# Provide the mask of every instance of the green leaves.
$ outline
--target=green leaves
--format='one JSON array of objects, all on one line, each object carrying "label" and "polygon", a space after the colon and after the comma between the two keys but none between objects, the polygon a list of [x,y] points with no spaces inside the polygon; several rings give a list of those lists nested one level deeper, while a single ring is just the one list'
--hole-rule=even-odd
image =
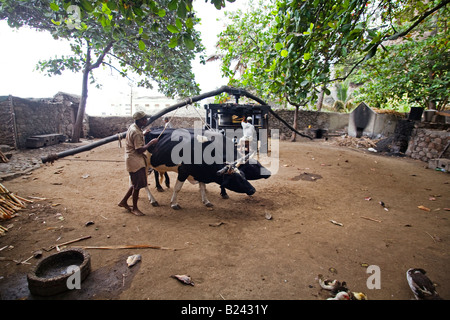
[{"label": "green leaves", "polygon": [[176,37],[172,37],[169,42],[168,45],[168,47],[172,49],[173,48],[175,48],[178,44],[178,38]]},{"label": "green leaves", "polygon": [[94,11],[94,6],[92,6],[91,2],[87,0],[80,0],[79,2],[81,7],[86,11],[90,13]]},{"label": "green leaves", "polygon": [[180,31],[176,26],[172,25],[168,25],[167,28],[171,33],[180,33]]},{"label": "green leaves", "polygon": [[195,43],[192,38],[188,35],[184,35],[183,37],[184,43],[189,50],[194,50],[195,46]]},{"label": "green leaves", "polygon": [[186,21],[186,27],[189,29],[193,29],[194,27],[194,22],[192,18],[190,16]]},{"label": "green leaves", "polygon": [[[418,37],[413,41],[405,41],[392,44],[381,54],[374,55],[369,52],[372,57],[365,64],[353,77],[352,81],[367,83],[354,93],[356,101],[364,101],[376,107],[409,111],[404,107],[417,106],[419,101],[422,107],[429,107],[429,102],[434,101],[438,110],[444,108],[448,102],[448,89],[450,82],[449,67],[450,55],[448,47],[435,46],[439,43],[447,43],[448,41],[445,31],[438,29],[435,33],[426,37]],[[432,25],[436,26],[436,21]]]},{"label": "green leaves", "polygon": [[50,7],[52,10],[57,12],[58,10],[59,12],[59,6],[55,3],[50,3]]},{"label": "green leaves", "polygon": [[139,40],[138,45],[139,49],[141,50],[145,50],[146,48],[146,47],[145,43],[141,40]]},{"label": "green leaves", "polygon": [[280,51],[280,55],[284,58],[288,56],[288,51],[285,49],[281,50],[284,46],[283,44],[278,42],[278,43],[275,44],[274,47],[276,51]]},{"label": "green leaves", "polygon": [[[398,0],[389,5],[375,5],[368,1],[356,0],[332,0],[328,1],[312,0],[280,0],[262,1],[254,0],[249,3],[250,11],[230,14],[231,22],[226,31],[220,35],[219,45],[222,58],[224,75],[230,77],[230,82],[257,89],[259,93],[267,98],[275,96],[281,100],[286,94],[291,101],[299,103],[307,97],[313,102],[317,91],[321,90],[330,80],[331,66],[357,54],[363,55],[370,62],[378,53],[377,46],[389,30],[385,28],[375,28],[380,24],[379,17],[384,15],[384,10],[394,12],[414,5],[418,0],[405,4]],[[430,9],[425,4],[423,10]]]}]

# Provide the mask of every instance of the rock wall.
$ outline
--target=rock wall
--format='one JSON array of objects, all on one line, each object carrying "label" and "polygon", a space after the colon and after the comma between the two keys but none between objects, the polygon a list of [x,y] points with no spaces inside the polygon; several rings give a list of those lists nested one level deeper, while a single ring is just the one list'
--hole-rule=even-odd
[{"label": "rock wall", "polygon": [[12,112],[11,103],[11,96],[2,96],[0,99],[0,145],[5,145],[10,146],[16,148],[15,129],[14,113]]},{"label": "rock wall", "polygon": [[[332,132],[344,130],[347,128],[349,119],[349,114],[328,112],[307,111],[299,110],[297,117],[297,125],[298,131],[309,133],[310,129],[318,129],[327,130],[328,132]],[[281,139],[292,136],[292,131],[280,121],[274,117],[269,115],[269,129],[278,129]],[[275,112],[284,120],[292,126],[293,126],[295,112],[292,110],[276,110]]]},{"label": "rock wall", "polygon": [[62,93],[59,93],[52,98],[44,99],[25,99],[12,96],[5,97],[1,97],[0,102],[0,120],[2,124],[0,128],[0,144],[8,145],[19,149],[26,148],[26,139],[34,135],[53,134],[55,133],[64,135],[70,139],[78,108],[79,97]]},{"label": "rock wall", "polygon": [[[333,131],[344,130],[348,124],[348,114],[344,114],[325,112],[303,111],[299,111],[298,118],[298,127],[300,132],[308,131],[309,128],[318,128]],[[128,126],[134,121],[129,117],[89,117],[89,128],[88,135],[94,138],[103,138],[127,131]],[[172,128],[193,128],[196,121],[201,121],[199,117],[180,117],[176,116],[171,119]],[[290,137],[293,132],[280,121],[274,117],[269,115],[269,129],[278,129],[281,137]],[[283,119],[292,126],[293,124],[294,111],[288,110],[279,110],[275,112]],[[161,117],[150,125],[156,127],[163,126],[163,121]]]},{"label": "rock wall", "polygon": [[[41,99],[24,99],[12,96],[0,96],[0,145],[7,145],[17,149],[26,148],[26,142],[27,138],[34,135],[51,134],[63,134],[70,140],[78,109],[79,101],[78,96],[58,92],[53,98]],[[448,124],[436,124],[432,125],[418,122],[411,133],[409,140],[405,137],[405,143],[397,146],[400,152],[407,146],[406,155],[414,159],[418,159],[427,162],[431,159],[442,158],[450,159],[450,129]],[[347,133],[349,122],[349,114],[329,112],[304,111],[299,110],[297,120],[298,130],[313,136],[314,131],[319,129],[331,132]],[[82,137],[90,136],[94,138],[105,138],[119,133],[126,132],[133,120],[129,117],[92,117],[86,116],[83,125]],[[200,117],[176,116],[171,119],[172,128],[193,128],[196,121],[201,121]],[[291,137],[292,131],[276,118],[269,115],[269,129],[278,129],[281,139]],[[294,111],[280,109],[275,111],[280,117],[293,126]],[[152,123],[153,127],[164,126],[161,118]]]},{"label": "rock wall", "polygon": [[450,147],[448,146],[450,142],[450,134],[449,129],[435,128],[428,128],[419,126],[414,128],[408,146],[408,148],[405,154],[412,158],[427,162],[432,159],[443,158],[450,159]]},{"label": "rock wall", "polygon": [[[120,133],[126,132],[129,126],[133,123],[133,119],[130,117],[111,116],[107,117],[89,117],[88,121],[89,123],[89,127],[88,136],[95,138],[104,138]],[[173,128],[194,128],[194,121],[202,121],[198,118],[188,117],[173,117],[170,122]],[[162,118],[155,120],[151,125],[151,127],[160,127],[164,125]]]}]

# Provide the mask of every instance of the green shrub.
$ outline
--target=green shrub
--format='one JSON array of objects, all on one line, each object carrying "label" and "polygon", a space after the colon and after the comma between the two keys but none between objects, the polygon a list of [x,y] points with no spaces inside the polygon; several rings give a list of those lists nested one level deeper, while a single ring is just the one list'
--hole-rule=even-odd
[{"label": "green shrub", "polygon": [[345,106],[344,102],[340,100],[336,100],[333,105],[333,109],[338,112],[340,112],[344,111],[345,107]]}]

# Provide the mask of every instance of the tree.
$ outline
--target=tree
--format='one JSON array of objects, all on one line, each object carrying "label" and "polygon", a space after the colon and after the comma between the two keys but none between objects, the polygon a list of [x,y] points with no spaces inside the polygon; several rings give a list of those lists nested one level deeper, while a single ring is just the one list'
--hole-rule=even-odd
[{"label": "tree", "polygon": [[372,105],[381,108],[385,107],[390,103],[403,100],[410,104],[416,104],[431,109],[443,110],[449,102],[450,71],[450,35],[447,24],[450,13],[449,7],[435,13],[430,21],[421,24],[415,32],[407,34],[401,41],[386,43],[384,49],[377,49],[380,51],[375,58],[367,62],[364,67],[360,69],[352,79],[352,81],[365,84],[356,92],[358,101],[363,100]]},{"label": "tree", "polygon": [[[82,0],[77,1],[61,0],[28,0],[24,1],[0,0],[0,19],[6,19],[11,27],[20,27],[26,25],[34,29],[48,31],[55,37],[71,40],[72,57],[60,57],[40,62],[38,69],[44,70],[50,75],[56,75],[67,69],[73,71],[83,73],[81,99],[72,137],[72,142],[79,142],[88,94],[89,77],[95,69],[102,65],[108,65],[119,72],[123,77],[133,73],[140,77],[139,86],[152,87],[151,80],[155,81],[162,92],[169,96],[186,96],[199,92],[191,69],[191,62],[203,48],[199,34],[195,31],[194,26],[198,21],[192,9],[192,0],[174,0],[156,1],[148,0],[118,1],[98,0],[94,1]],[[210,0],[219,9],[225,6],[225,0]]]},{"label": "tree", "polygon": [[[385,41],[395,40],[406,36],[435,13],[443,9],[450,0],[434,1],[411,0],[406,2],[397,0],[382,0],[378,1],[360,0],[271,0],[270,5],[272,10],[264,15],[265,11],[253,3],[251,11],[239,17],[233,16],[232,22],[218,43],[219,49],[218,56],[223,55],[224,71],[230,70],[230,61],[238,57],[242,61],[250,61],[239,79],[232,73],[232,81],[251,87],[260,95],[266,98],[273,96],[286,100],[293,105],[300,106],[317,100],[317,93],[322,90],[328,95],[327,84],[336,81],[343,81],[361,65],[375,56]],[[359,55],[360,59],[356,61],[347,73],[333,79],[331,73],[331,68],[351,55]],[[399,32],[392,26],[401,22],[402,27]],[[267,27],[259,29],[258,21],[263,21]],[[253,41],[256,33],[262,41]],[[264,1],[264,6],[270,7]]]}]

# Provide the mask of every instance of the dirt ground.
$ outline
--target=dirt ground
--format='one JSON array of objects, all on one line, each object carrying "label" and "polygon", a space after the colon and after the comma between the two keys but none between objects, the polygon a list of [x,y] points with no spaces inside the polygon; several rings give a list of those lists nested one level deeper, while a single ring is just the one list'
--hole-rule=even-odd
[{"label": "dirt ground", "polygon": [[[0,297],[6,300],[42,298],[30,295],[25,275],[43,258],[57,252],[48,247],[86,236],[90,238],[63,247],[108,246],[145,244],[164,248],[126,249],[86,249],[91,255],[92,272],[79,289],[55,296],[50,299],[193,300],[321,300],[328,298],[328,292],[321,290],[317,280],[318,274],[345,282],[352,291],[364,292],[370,300],[410,300],[414,298],[406,279],[406,271],[413,267],[425,269],[442,297],[450,298],[450,276],[448,272],[450,247],[450,179],[448,174],[427,169],[425,163],[407,158],[391,157],[359,149],[336,146],[332,140],[302,140],[297,142],[280,141],[280,162],[277,172],[267,180],[251,181],[257,191],[251,196],[229,192],[230,200],[221,199],[218,185],[208,184],[208,198],[215,206],[209,209],[201,203],[198,186],[186,182],[179,196],[180,211],[174,211],[169,205],[172,189],[156,192],[153,176],[149,179],[150,187],[160,206],[152,208],[143,189],[140,194],[139,207],[146,215],[138,218],[117,205],[127,190],[128,178],[123,160],[124,150],[115,142],[45,165],[29,174],[1,183],[10,191],[26,198],[41,197],[47,200],[36,200],[14,218],[0,223],[10,229],[0,239]],[[381,288],[367,288],[368,279],[372,274],[366,272],[369,265],[379,266]],[[126,258],[133,254],[141,254],[142,261],[129,269],[126,265]],[[170,276],[174,274],[191,276],[194,286],[185,285]],[[28,260],[36,250],[42,250],[43,257]],[[171,172],[171,188],[177,177]],[[418,206],[428,207],[430,211],[420,210]],[[382,200],[387,210],[380,205]]]}]

